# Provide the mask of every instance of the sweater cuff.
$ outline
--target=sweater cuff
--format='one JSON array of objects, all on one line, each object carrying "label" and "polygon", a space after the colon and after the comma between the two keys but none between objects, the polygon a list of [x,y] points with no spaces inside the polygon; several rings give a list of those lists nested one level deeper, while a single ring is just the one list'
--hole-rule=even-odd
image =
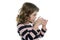
[{"label": "sweater cuff", "polygon": [[46,33],[47,29],[45,31],[42,27],[41,31],[45,33]]},{"label": "sweater cuff", "polygon": [[40,32],[40,29],[37,29],[37,32]]}]

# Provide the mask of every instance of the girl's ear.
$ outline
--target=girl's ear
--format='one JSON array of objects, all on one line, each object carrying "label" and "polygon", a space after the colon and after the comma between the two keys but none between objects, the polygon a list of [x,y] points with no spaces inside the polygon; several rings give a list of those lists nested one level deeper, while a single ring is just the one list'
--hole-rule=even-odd
[{"label": "girl's ear", "polygon": [[30,17],[28,17],[28,20],[30,20]]},{"label": "girl's ear", "polygon": [[29,20],[31,20],[31,17],[29,17]]},{"label": "girl's ear", "polygon": [[26,17],[27,20],[30,20],[30,17]]},{"label": "girl's ear", "polygon": [[31,19],[31,17],[27,17],[29,18],[26,20],[30,21]]}]

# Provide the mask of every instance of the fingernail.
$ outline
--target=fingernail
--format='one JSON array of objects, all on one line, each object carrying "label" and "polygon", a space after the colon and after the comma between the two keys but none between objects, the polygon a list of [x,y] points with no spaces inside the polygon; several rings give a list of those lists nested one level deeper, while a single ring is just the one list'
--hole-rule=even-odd
[{"label": "fingernail", "polygon": [[47,21],[48,21],[48,20],[47,19]]}]

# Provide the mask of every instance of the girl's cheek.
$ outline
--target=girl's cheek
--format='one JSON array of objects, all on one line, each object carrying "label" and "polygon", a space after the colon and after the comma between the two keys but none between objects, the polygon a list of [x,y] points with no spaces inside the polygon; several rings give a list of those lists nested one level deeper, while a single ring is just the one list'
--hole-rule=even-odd
[{"label": "girl's cheek", "polygon": [[34,18],[29,19],[32,21],[33,21]]},{"label": "girl's cheek", "polygon": [[28,19],[31,20],[31,18]]},{"label": "girl's cheek", "polygon": [[36,16],[33,18],[36,19]]}]

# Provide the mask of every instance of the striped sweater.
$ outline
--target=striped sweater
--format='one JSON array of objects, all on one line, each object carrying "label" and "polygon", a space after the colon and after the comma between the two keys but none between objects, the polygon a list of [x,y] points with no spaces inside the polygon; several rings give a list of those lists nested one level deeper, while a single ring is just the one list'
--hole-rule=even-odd
[{"label": "striped sweater", "polygon": [[35,30],[33,27],[33,24],[32,23],[26,24],[22,24],[18,23],[17,26],[18,30],[17,31],[20,36],[21,36],[22,40],[40,40],[37,38],[39,38],[43,37],[45,32],[47,31],[41,28],[41,30],[39,29]]}]

